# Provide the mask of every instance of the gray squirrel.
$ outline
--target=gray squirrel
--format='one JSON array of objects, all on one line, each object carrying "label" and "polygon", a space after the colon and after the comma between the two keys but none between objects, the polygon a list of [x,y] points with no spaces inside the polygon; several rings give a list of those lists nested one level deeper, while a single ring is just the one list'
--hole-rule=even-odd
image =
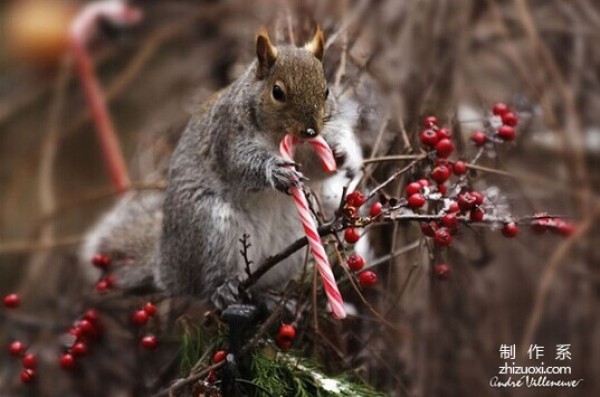
[{"label": "gray squirrel", "polygon": [[[330,95],[323,69],[324,34],[318,27],[312,40],[303,47],[285,45],[274,47],[265,29],[258,32],[256,43],[256,59],[237,80],[208,99],[191,118],[170,160],[166,193],[129,193],[90,231],[82,250],[82,258],[87,261],[94,253],[102,253],[116,259],[121,258],[124,265],[115,269],[117,282],[124,288],[152,284],[172,295],[189,295],[208,299],[225,281],[246,278],[246,263],[240,252],[239,239],[245,234],[250,236],[248,256],[253,263],[251,271],[266,258],[281,251],[304,234],[292,198],[286,193],[290,187],[304,184],[317,196],[325,214],[330,217],[339,203],[343,186],[360,175],[362,151],[353,130],[358,118],[357,105],[349,99],[341,100]],[[332,148],[338,164],[338,174],[326,175],[310,145],[301,145],[296,152],[295,163],[286,162],[278,153],[279,143],[287,132],[306,139],[320,134]],[[285,287],[286,283],[302,270],[305,252],[301,250],[280,263],[261,277],[252,289],[258,292]],[[139,228],[145,229],[133,239],[128,237]]]}]

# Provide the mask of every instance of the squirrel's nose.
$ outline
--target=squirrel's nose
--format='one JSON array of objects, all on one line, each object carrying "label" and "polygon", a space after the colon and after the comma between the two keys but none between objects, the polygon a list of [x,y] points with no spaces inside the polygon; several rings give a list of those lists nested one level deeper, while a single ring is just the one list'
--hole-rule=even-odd
[{"label": "squirrel's nose", "polygon": [[312,138],[316,136],[317,135],[316,131],[312,128],[307,128],[304,132],[307,137]]}]

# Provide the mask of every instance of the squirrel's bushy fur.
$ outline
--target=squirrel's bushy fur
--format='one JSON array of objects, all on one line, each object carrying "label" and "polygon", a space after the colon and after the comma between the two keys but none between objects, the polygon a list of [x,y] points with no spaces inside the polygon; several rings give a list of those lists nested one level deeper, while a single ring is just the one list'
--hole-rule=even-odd
[{"label": "squirrel's bushy fur", "polygon": [[[271,44],[266,32],[260,32],[257,39],[257,58],[240,77],[229,86],[213,96],[191,119],[172,156],[167,178],[168,185],[164,199],[162,218],[162,231],[153,233],[143,246],[153,248],[151,255],[140,254],[143,261],[136,266],[143,272],[152,267],[156,284],[171,294],[188,294],[199,297],[209,297],[226,280],[245,277],[245,263],[240,251],[239,239],[246,233],[250,236],[249,258],[255,266],[304,235],[292,198],[284,193],[292,186],[299,186],[306,177],[304,184],[320,197],[325,213],[331,216],[340,199],[343,184],[358,175],[362,159],[361,149],[353,131],[358,116],[355,104],[350,101],[338,103],[327,87],[322,64],[324,41],[322,32],[318,29],[312,41],[304,47],[282,46],[277,48]],[[338,163],[338,174],[330,177],[322,171],[319,159],[308,145],[298,147],[295,158],[300,167],[296,169],[278,155],[279,143],[287,132],[305,138],[320,133],[331,147]],[[257,290],[285,287],[285,283],[302,269],[304,252],[297,252],[264,275],[253,287]],[[96,237],[98,251],[107,250],[110,244]],[[96,229],[109,230],[106,218]],[[127,230],[116,222],[112,222],[112,229]],[[121,211],[135,203],[121,204]]]}]

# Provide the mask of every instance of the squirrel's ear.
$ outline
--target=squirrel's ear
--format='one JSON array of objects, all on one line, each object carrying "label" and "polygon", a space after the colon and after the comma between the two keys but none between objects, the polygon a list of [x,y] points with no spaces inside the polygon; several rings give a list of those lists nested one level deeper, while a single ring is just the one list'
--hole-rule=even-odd
[{"label": "squirrel's ear", "polygon": [[273,65],[277,57],[277,49],[271,42],[268,35],[267,30],[263,28],[259,30],[257,35],[256,46],[256,50],[258,63],[257,78],[262,79],[267,75],[269,70]]},{"label": "squirrel's ear", "polygon": [[311,41],[305,44],[305,48],[313,54],[317,58],[321,61],[323,60],[325,42],[324,37],[324,33],[318,25],[315,32],[315,33]]}]

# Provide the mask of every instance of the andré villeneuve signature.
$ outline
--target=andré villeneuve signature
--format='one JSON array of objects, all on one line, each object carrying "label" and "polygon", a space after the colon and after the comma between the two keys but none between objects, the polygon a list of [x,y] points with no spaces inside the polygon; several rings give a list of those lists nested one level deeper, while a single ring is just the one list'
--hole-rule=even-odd
[{"label": "andr\u00e9 villeneuve signature", "polygon": [[529,387],[527,388],[536,387],[569,387],[576,388],[584,379],[558,380],[553,380],[544,375],[536,377],[528,375],[525,375],[517,378],[509,377],[502,380],[497,376],[492,377],[489,383],[491,387],[500,388],[508,388]]}]

